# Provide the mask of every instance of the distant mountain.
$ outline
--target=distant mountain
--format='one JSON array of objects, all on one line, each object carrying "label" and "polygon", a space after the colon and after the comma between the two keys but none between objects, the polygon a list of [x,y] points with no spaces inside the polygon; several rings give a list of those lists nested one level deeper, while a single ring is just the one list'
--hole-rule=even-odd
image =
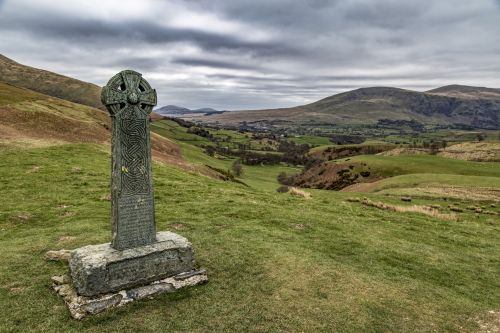
[{"label": "distant mountain", "polygon": [[205,114],[219,113],[222,112],[211,108],[207,108],[191,109],[186,108],[173,105],[168,105],[155,109],[154,111],[159,114],[164,115],[180,115],[196,113]]},{"label": "distant mountain", "polygon": [[483,87],[477,87],[458,85],[449,85],[427,91],[427,93],[451,97],[470,99],[487,99],[500,100],[500,89],[489,88]]},{"label": "distant mountain", "polygon": [[500,129],[500,99],[498,99],[499,89],[459,86],[446,86],[426,92],[420,92],[388,87],[380,87],[362,88],[328,97],[310,104],[289,108],[228,112],[207,116],[199,119],[208,122],[216,122],[230,124],[247,123],[263,121],[272,122],[287,122],[291,124],[309,123],[358,124],[375,124],[381,121],[415,121],[423,124],[446,125],[487,129]]},{"label": "distant mountain", "polygon": [[191,112],[191,110],[187,108],[177,106],[173,105],[169,105],[165,106],[154,109],[155,112],[159,114],[180,114],[184,113]]},{"label": "distant mountain", "polygon": [[208,113],[215,112],[219,112],[219,111],[212,108],[198,108],[200,109],[191,110],[194,112],[199,112]]},{"label": "distant mountain", "polygon": [[69,101],[105,110],[104,106],[101,104],[100,97],[101,88],[96,85],[58,74],[48,71],[27,66],[18,63],[0,54],[0,81],[2,81],[16,86],[25,88],[54,97],[60,98]]}]

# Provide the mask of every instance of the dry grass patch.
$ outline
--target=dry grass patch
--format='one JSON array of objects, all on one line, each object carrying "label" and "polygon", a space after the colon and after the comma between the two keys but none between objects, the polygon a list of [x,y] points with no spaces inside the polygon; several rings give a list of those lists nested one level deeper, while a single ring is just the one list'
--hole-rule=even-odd
[{"label": "dry grass patch", "polygon": [[474,320],[477,324],[479,327],[478,333],[500,333],[500,310],[494,311],[496,310],[490,310],[484,315],[483,316],[474,318]]},{"label": "dry grass patch", "polygon": [[110,193],[102,195],[99,199],[101,201],[111,201],[111,194]]},{"label": "dry grass patch", "polygon": [[59,243],[69,242],[73,241],[77,239],[77,237],[73,236],[61,236],[58,240]]},{"label": "dry grass patch", "polygon": [[306,225],[302,224],[299,224],[293,223],[288,226],[293,229],[302,230],[306,228]]},{"label": "dry grass patch", "polygon": [[184,230],[186,229],[186,225],[185,225],[181,223],[173,223],[175,224],[171,224],[168,226],[175,230]]},{"label": "dry grass patch", "polygon": [[21,212],[15,215],[16,219],[21,222],[24,223],[28,221],[33,218],[33,215],[31,213],[25,212]]},{"label": "dry grass patch", "polygon": [[452,213],[449,214],[441,213],[437,209],[427,206],[418,205],[406,206],[402,206],[373,201],[367,198],[365,198],[360,202],[366,206],[375,207],[381,209],[405,213],[411,212],[414,213],[418,213],[434,217],[445,220],[454,221],[458,221],[457,215]]},{"label": "dry grass patch", "polygon": [[310,199],[312,197],[311,193],[305,191],[294,187],[291,187],[289,191],[290,194],[294,196],[297,196],[302,197],[306,199]]},{"label": "dry grass patch", "polygon": [[459,144],[453,145],[443,150],[439,155],[444,157],[458,159],[462,160],[477,161],[500,161],[500,142],[467,142]]}]

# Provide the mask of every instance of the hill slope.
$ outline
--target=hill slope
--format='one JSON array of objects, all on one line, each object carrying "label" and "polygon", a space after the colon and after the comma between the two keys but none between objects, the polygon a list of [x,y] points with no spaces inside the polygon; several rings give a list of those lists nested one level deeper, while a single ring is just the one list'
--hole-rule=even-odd
[{"label": "hill slope", "polygon": [[217,113],[222,112],[211,108],[206,107],[204,108],[194,109],[190,109],[174,105],[168,105],[166,106],[160,107],[155,109],[154,111],[158,114],[163,115],[180,115],[198,113],[202,114],[213,113],[213,112]]},{"label": "hill slope", "polygon": [[[7,309],[2,316],[2,331],[11,332],[36,330],[46,332],[413,332],[477,332],[480,322],[493,320],[483,316],[500,307],[498,291],[500,236],[497,217],[463,213],[461,221],[451,222],[416,213],[403,214],[344,201],[353,194],[323,191],[316,191],[311,199],[261,191],[228,182],[222,182],[167,166],[154,165],[156,216],[158,230],[172,230],[188,238],[195,248],[197,263],[208,271],[210,283],[104,312],[80,322],[71,319],[62,301],[50,289],[50,277],[64,273],[68,269],[60,263],[43,261],[43,255],[47,250],[72,249],[87,245],[108,242],[111,234],[109,220],[110,202],[98,199],[109,192],[109,156],[93,145],[72,144],[38,149],[0,150],[0,177],[2,181],[0,221],[0,308]],[[368,192],[372,200],[389,200]]]},{"label": "hill slope", "polygon": [[449,85],[427,91],[427,93],[444,96],[468,99],[483,99],[500,100],[500,89],[496,89],[483,87],[475,87],[459,85]]},{"label": "hill slope", "polygon": [[[0,145],[9,147],[16,146],[44,146],[65,143],[110,143],[110,116],[98,109],[52,97],[23,88],[0,82]],[[188,163],[183,160],[178,145],[167,139],[152,133],[152,146],[154,158],[167,163],[189,167]]]},{"label": "hill slope", "polygon": [[444,89],[426,93],[387,87],[372,87],[359,89],[331,96],[307,105],[290,108],[229,112],[218,115],[207,116],[199,119],[210,122],[232,123],[263,121],[289,121],[297,123],[312,122],[326,122],[338,124],[375,124],[381,119],[416,121],[426,124],[439,124],[443,125],[470,126],[477,128],[492,129],[500,129],[500,99],[497,99],[496,88],[485,91],[480,88],[468,87],[474,92],[475,99],[467,96],[458,96],[450,89]]},{"label": "hill slope", "polygon": [[77,103],[97,108],[102,110],[106,110],[100,101],[100,93],[101,89],[99,86],[45,70],[35,68],[20,64],[0,54],[0,81],[12,84],[16,86],[26,88],[51,96],[56,97]]}]

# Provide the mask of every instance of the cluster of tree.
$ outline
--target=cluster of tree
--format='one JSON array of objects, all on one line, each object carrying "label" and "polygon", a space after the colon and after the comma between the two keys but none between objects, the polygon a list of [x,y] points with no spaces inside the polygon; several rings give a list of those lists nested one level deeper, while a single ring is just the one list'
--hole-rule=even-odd
[{"label": "cluster of tree", "polygon": [[174,117],[170,117],[164,116],[164,119],[170,120],[175,122],[181,126],[181,127],[188,128],[195,126],[195,123],[179,118]]},{"label": "cluster of tree", "polygon": [[359,144],[364,142],[365,138],[361,136],[353,135],[348,135],[336,134],[332,136],[331,135],[330,140],[334,143],[339,145],[348,144]]},{"label": "cluster of tree", "polygon": [[307,153],[311,147],[306,144],[303,145],[281,141],[279,150],[283,154],[271,153],[265,153],[248,150],[248,146],[244,144],[239,144],[237,149],[230,149],[226,147],[221,147],[220,145],[212,146],[204,146],[205,153],[213,157],[216,153],[222,155],[236,157],[239,159],[240,163],[247,165],[257,165],[261,164],[272,165],[283,163],[286,163],[292,165],[307,165],[317,160],[310,157]]},{"label": "cluster of tree", "polygon": [[201,127],[195,126],[191,126],[193,127],[188,128],[187,133],[193,134],[210,139],[213,139],[213,135],[207,130]]},{"label": "cluster of tree", "polygon": [[425,128],[423,124],[417,121],[413,120],[399,120],[383,119],[379,119],[377,123],[377,126],[382,127],[394,128],[398,129],[405,128],[409,128],[415,131],[420,132],[424,131]]}]

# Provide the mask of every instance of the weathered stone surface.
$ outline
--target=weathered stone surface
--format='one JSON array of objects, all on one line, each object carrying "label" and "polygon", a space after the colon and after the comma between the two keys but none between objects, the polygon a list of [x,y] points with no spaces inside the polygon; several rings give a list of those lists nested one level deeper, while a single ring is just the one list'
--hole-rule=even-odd
[{"label": "weathered stone surface", "polygon": [[112,247],[119,250],[155,243],[155,224],[151,156],[150,132],[149,115],[156,104],[156,92],[139,73],[129,70],[125,70],[113,76],[102,90],[101,100],[111,115],[112,121],[112,179],[111,193]]},{"label": "weathered stone surface", "polygon": [[[70,283],[61,285],[56,283],[52,284],[54,289],[64,300],[67,305],[72,317],[79,320],[84,318],[85,316],[101,312],[109,308],[122,306],[128,303],[160,294],[174,292],[179,289],[202,284],[209,282],[205,270],[194,271],[187,272],[164,279],[153,282],[147,285],[130,289],[125,289],[114,293],[110,293],[93,297],[79,296],[73,286]],[[61,281],[66,280],[66,276],[62,275],[55,280]]]},{"label": "weathered stone surface", "polygon": [[184,272],[191,272],[194,268],[194,258],[191,244],[182,236],[169,232],[161,232],[156,235],[157,243],[124,250],[117,250],[111,247],[110,243],[86,246],[73,251],[69,263],[74,285],[79,295],[90,296],[107,293],[143,285],[158,280]]}]

